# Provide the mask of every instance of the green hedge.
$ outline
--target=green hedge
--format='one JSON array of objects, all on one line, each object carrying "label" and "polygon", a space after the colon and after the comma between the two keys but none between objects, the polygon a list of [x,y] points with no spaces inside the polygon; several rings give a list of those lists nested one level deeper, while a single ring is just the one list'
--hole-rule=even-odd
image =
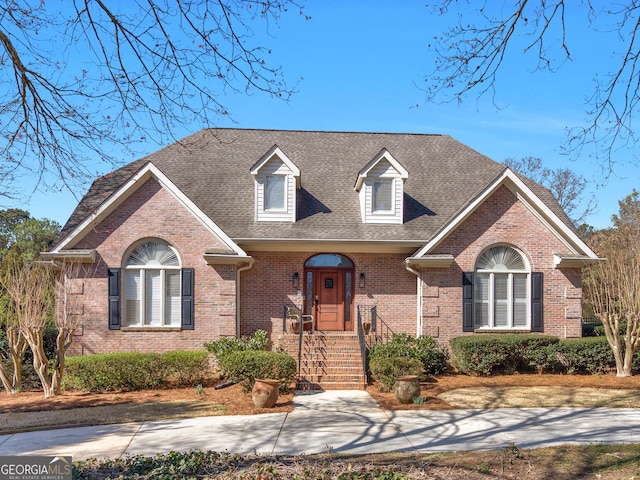
[{"label": "green hedge", "polygon": [[280,387],[282,391],[288,391],[290,384],[295,380],[296,370],[296,360],[284,353],[260,350],[242,350],[228,353],[218,358],[219,366],[224,376],[230,380],[237,380],[242,382],[247,390],[252,388],[256,378],[267,378],[280,380]]},{"label": "green hedge", "polygon": [[518,371],[536,371],[541,372],[548,369],[550,360],[548,350],[561,341],[556,337],[540,335],[518,334],[482,334],[470,336],[457,337],[450,340],[451,354],[452,363],[460,372],[473,375],[490,375],[499,371],[510,373],[514,373]]},{"label": "green hedge", "polygon": [[204,344],[204,348],[218,359],[223,356],[230,353],[242,351],[267,351],[269,346],[269,341],[267,332],[263,330],[257,330],[250,336],[243,336],[238,338],[232,337],[226,337],[210,342]]},{"label": "green hedge", "polygon": [[447,353],[432,337],[425,335],[418,337],[411,336],[407,334],[393,334],[390,342],[382,344],[376,344],[370,348],[368,355],[369,362],[379,358],[392,358],[403,357],[414,358],[420,361],[425,374],[436,375],[446,372],[449,358]]},{"label": "green hedge", "polygon": [[369,366],[372,378],[378,382],[378,386],[381,391],[389,392],[392,389],[397,377],[407,375],[417,375],[424,380],[424,368],[422,362],[416,358],[406,357],[378,357],[370,359]]},{"label": "green hedge", "polygon": [[210,373],[207,351],[199,351],[174,351],[161,354],[153,353],[126,352],[67,357],[65,364],[65,372],[63,380],[63,389],[97,392],[141,390],[174,386],[193,386],[205,382]]},{"label": "green hedge", "polygon": [[[460,372],[473,375],[489,375],[499,372],[511,373],[526,372],[588,373],[592,374],[603,373],[615,368],[615,361],[612,350],[605,337],[589,337],[565,339],[540,335],[516,335],[484,334],[471,336],[457,337],[450,340],[453,364]],[[640,369],[640,351],[634,355],[634,371]]]}]

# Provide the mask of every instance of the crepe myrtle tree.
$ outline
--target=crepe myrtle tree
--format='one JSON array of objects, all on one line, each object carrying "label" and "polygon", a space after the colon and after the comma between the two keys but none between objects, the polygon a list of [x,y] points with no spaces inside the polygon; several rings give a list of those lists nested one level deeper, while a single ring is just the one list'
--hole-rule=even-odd
[{"label": "crepe myrtle tree", "polygon": [[[10,300],[9,312],[15,317],[20,333],[26,341],[33,354],[33,366],[42,385],[45,399],[60,394],[62,377],[64,370],[66,353],[72,342],[74,332],[78,328],[83,299],[83,286],[82,279],[91,267],[77,262],[66,262],[52,266],[41,264],[37,262],[14,262],[6,267],[6,272],[2,279],[2,284],[6,291]],[[44,346],[44,331],[53,314],[55,297],[54,323],[57,330],[55,358],[47,358]]]},{"label": "crepe myrtle tree", "polygon": [[613,351],[618,376],[632,376],[633,355],[640,347],[640,194],[635,190],[620,203],[620,212],[612,217],[614,228],[592,235],[592,245],[600,256],[607,260],[587,269],[584,281],[585,300],[590,306],[596,318],[602,322],[607,340]]},{"label": "crepe myrtle tree", "polygon": [[260,93],[287,100],[296,88],[286,82],[280,67],[271,63],[269,47],[255,41],[255,31],[265,29],[272,35],[280,17],[290,11],[307,18],[295,0],[132,0],[117,2],[98,0],[41,1],[9,0],[0,4],[0,137],[0,195],[4,195],[14,176],[29,174],[38,183],[57,188],[84,186],[84,181],[95,176],[95,160],[116,163],[116,147],[129,148],[140,142],[163,142],[183,136],[183,125],[202,128],[214,126],[217,119],[231,114],[224,102],[230,93],[249,94]]},{"label": "crepe myrtle tree", "polygon": [[[6,349],[0,353],[0,380],[7,394],[15,394],[20,390],[22,382],[22,366],[26,352],[28,348],[28,343],[21,330],[18,319],[13,310],[11,298],[4,291],[0,298],[0,327],[4,332]],[[8,280],[7,275],[11,275],[12,269],[9,267],[19,261],[19,253],[13,248],[5,257],[0,267],[0,273],[2,286]],[[5,360],[10,360],[12,366],[12,373],[8,372],[5,366]]]}]

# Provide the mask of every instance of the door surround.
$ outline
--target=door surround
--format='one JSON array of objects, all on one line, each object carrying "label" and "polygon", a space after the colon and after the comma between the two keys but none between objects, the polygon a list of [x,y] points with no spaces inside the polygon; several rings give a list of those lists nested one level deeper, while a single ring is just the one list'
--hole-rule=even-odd
[{"label": "door surround", "polygon": [[335,253],[321,253],[306,259],[304,271],[304,313],[313,316],[315,329],[329,331],[354,331],[354,316],[353,295],[354,273],[355,269],[353,261],[344,255]]}]

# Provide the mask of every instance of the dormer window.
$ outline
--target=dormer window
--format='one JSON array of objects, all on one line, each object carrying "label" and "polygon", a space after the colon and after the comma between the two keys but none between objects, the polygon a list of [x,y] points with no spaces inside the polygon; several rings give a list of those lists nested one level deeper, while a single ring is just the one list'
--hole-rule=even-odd
[{"label": "dormer window", "polygon": [[267,175],[265,178],[264,201],[264,211],[275,210],[285,210],[285,205],[286,193],[285,189],[286,185],[286,175]]},{"label": "dormer window", "polygon": [[381,178],[373,181],[372,199],[373,209],[373,213],[393,213],[393,179],[389,178]]},{"label": "dormer window", "polygon": [[300,185],[300,171],[289,159],[280,148],[275,145],[251,168],[250,173],[254,176],[255,186],[255,221],[269,221],[296,222],[296,192]]},{"label": "dormer window", "polygon": [[408,177],[408,173],[402,165],[384,148],[379,154],[360,171],[355,188],[359,192],[362,217],[364,223],[399,224],[403,223],[403,212],[404,182]]}]

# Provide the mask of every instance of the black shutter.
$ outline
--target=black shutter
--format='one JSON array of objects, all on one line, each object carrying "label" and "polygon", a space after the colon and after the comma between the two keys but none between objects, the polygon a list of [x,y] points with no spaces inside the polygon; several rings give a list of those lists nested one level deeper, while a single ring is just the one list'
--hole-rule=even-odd
[{"label": "black shutter", "polygon": [[182,282],[181,289],[182,287],[181,309],[181,329],[194,330],[194,268],[184,268],[182,271]]},{"label": "black shutter", "polygon": [[463,316],[463,332],[470,332],[474,331],[473,306],[473,272],[463,272],[462,285]]},{"label": "black shutter", "polygon": [[531,277],[532,280],[531,285],[531,331],[536,332],[543,332],[543,272],[532,272]]},{"label": "black shutter", "polygon": [[120,330],[120,278],[121,268],[108,268],[108,326],[109,330]]}]

